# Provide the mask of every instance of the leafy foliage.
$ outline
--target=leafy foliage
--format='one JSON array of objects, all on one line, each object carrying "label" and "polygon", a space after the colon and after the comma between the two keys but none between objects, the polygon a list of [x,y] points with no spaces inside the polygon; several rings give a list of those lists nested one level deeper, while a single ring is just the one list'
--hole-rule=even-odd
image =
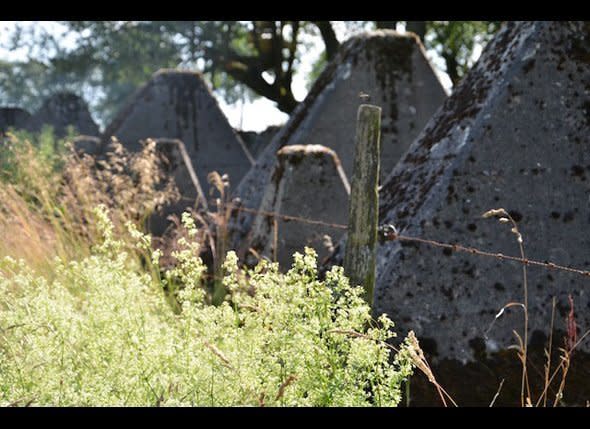
[{"label": "leafy foliage", "polygon": [[[33,175],[43,175],[47,180],[63,168],[67,152],[67,143],[75,133],[71,127],[65,138],[55,138],[52,126],[44,126],[40,132],[34,133],[21,130],[12,130],[5,136],[0,136],[0,180],[14,184],[25,183],[31,185],[35,182]],[[31,170],[31,162],[35,164],[35,168]]]},{"label": "leafy foliage", "polygon": [[[17,62],[0,62],[0,99],[3,104],[13,104],[32,110],[38,107],[44,97],[57,90],[68,90],[85,96],[90,102],[92,112],[103,125],[112,119],[127,97],[161,68],[182,68],[197,69],[203,72],[213,87],[230,103],[243,99],[265,97],[275,102],[280,110],[289,113],[299,104],[292,92],[293,77],[298,71],[301,57],[307,53],[311,38],[321,38],[325,49],[306,80],[313,81],[326,63],[335,55],[342,40],[337,39],[337,30],[344,38],[375,25],[394,29],[398,21],[348,21],[344,22],[326,21],[61,21],[62,32],[45,30],[40,27],[16,28],[6,49],[28,48],[29,60]],[[436,49],[445,60],[447,70],[455,84],[469,67],[475,45],[486,41],[499,26],[499,22],[459,21],[423,21],[416,27],[424,29],[423,37],[426,47]]]},{"label": "leafy foliage", "polygon": [[[55,259],[55,280],[38,276],[24,263],[6,257],[0,264],[0,403],[4,405],[233,405],[390,406],[399,404],[402,384],[412,372],[408,345],[391,362],[390,349],[383,342],[393,335],[391,321],[384,316],[376,323],[371,323],[369,308],[362,298],[362,287],[351,287],[340,268],[331,269],[324,282],[317,279],[316,254],[309,248],[304,255],[296,254],[292,268],[285,275],[279,272],[277,265],[264,262],[251,271],[239,270],[234,252],[227,253],[224,282],[230,293],[219,307],[205,304],[203,284],[205,269],[190,241],[181,242],[184,248],[175,254],[178,264],[160,280],[141,271],[115,236],[106,209],[100,208],[95,212],[103,237],[91,255],[80,260],[67,262]],[[182,310],[177,315],[167,303],[162,291],[163,286],[173,281],[182,285],[176,295]],[[130,225],[130,232],[140,249],[149,248],[149,239]],[[185,216],[185,227],[194,232],[193,223]],[[156,251],[152,256],[156,265],[159,255]]]},{"label": "leafy foliage", "polygon": [[476,45],[485,46],[492,36],[499,28],[501,23],[497,21],[429,21],[426,26],[425,44],[427,48],[435,49],[445,61],[446,67],[446,71],[454,85],[462,78],[473,64]]}]

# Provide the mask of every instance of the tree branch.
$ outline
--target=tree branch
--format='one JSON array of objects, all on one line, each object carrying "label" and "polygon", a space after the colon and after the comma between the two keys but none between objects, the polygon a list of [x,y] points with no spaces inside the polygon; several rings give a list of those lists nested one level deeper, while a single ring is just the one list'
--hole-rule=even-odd
[{"label": "tree branch", "polygon": [[441,55],[445,61],[446,65],[447,73],[453,84],[453,86],[456,86],[460,79],[458,71],[459,65],[455,54],[445,50]]},{"label": "tree branch", "polygon": [[330,21],[312,21],[319,29],[326,48],[326,56],[329,62],[337,53],[340,45]]},{"label": "tree branch", "polygon": [[293,65],[296,55],[297,42],[298,34],[300,26],[300,21],[292,21],[292,36],[289,48],[288,68],[286,74],[290,82],[292,80],[293,70]]}]

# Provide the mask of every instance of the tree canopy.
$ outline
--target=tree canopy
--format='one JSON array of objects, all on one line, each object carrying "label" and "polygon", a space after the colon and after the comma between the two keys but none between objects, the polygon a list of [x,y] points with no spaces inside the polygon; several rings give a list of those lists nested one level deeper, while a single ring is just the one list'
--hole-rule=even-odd
[{"label": "tree canopy", "polygon": [[[105,124],[114,116],[126,98],[160,68],[182,68],[199,70],[226,101],[231,103],[244,98],[264,97],[274,102],[281,111],[291,113],[298,103],[292,89],[293,79],[314,37],[323,42],[323,51],[306,79],[311,82],[317,77],[326,63],[336,54],[343,39],[361,29],[394,28],[403,21],[346,21],[338,27],[334,21],[61,21],[62,32],[36,26],[17,26],[4,48],[9,50],[26,49],[28,58],[20,61],[0,61],[0,104],[9,104],[33,110],[41,103],[44,97],[57,90],[69,90],[85,96],[100,121]],[[445,60],[446,70],[454,85],[472,64],[475,46],[484,44],[499,27],[499,22],[463,21],[408,21],[405,27],[420,36],[427,49],[433,49]]]}]

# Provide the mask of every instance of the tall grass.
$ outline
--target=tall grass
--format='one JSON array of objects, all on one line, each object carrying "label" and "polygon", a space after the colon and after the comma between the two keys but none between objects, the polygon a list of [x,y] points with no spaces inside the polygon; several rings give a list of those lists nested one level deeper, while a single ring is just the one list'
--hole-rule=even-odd
[{"label": "tall grass", "polygon": [[124,232],[126,222],[132,222],[141,228],[147,217],[159,206],[177,197],[174,184],[163,176],[155,149],[155,142],[148,141],[140,153],[129,154],[118,141],[113,141],[103,156],[78,155],[66,139],[54,139],[50,128],[38,135],[23,133],[7,133],[0,142],[0,211],[2,215],[0,222],[0,233],[9,239],[0,241],[0,256],[22,257],[35,268],[51,270],[54,256],[67,260],[90,255],[90,250],[99,235],[91,212],[102,203],[111,211],[115,231]]}]

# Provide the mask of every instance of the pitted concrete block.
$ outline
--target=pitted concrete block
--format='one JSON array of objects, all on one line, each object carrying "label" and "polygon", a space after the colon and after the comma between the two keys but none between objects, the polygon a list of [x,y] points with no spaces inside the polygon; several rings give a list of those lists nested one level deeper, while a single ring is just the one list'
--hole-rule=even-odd
[{"label": "pitted concrete block", "polygon": [[103,145],[101,140],[99,137],[83,135],[79,135],[72,138],[71,142],[75,153],[81,156],[84,154],[93,155],[97,155],[103,152]]},{"label": "pitted concrete block", "polygon": [[238,131],[238,135],[242,138],[251,155],[255,158],[261,153],[272,140],[272,139],[280,130],[282,126],[270,126],[262,132],[248,131]]},{"label": "pitted concrete block", "polygon": [[[336,153],[329,148],[319,145],[292,145],[281,148],[277,153],[276,162],[270,181],[265,188],[260,211],[274,213],[328,223],[345,223],[348,216],[348,201],[350,188]],[[276,218],[276,234],[273,217],[263,214],[257,214],[254,220],[252,232],[246,241],[246,247],[242,253],[246,255],[246,261],[253,263],[252,257],[255,253],[246,251],[251,248],[259,255],[273,259],[274,254],[282,269],[287,269],[291,266],[293,254],[297,251],[303,253],[305,246],[315,248],[321,260],[328,255],[329,251],[324,245],[325,240],[336,241],[341,237],[344,230],[323,225],[311,224],[289,219]]]},{"label": "pitted concrete block", "polygon": [[[357,107],[366,100],[359,97],[361,93],[370,94],[369,102],[382,107],[381,144],[382,148],[381,163],[382,179],[390,171],[446,97],[444,90],[425,56],[422,45],[414,35],[401,35],[388,29],[355,36],[343,44],[342,48],[316,81],[306,98],[293,113],[287,123],[258,157],[256,163],[240,183],[236,192],[245,207],[258,207],[261,203],[263,191],[271,176],[276,153],[283,145],[318,144],[328,147],[336,152],[348,177],[352,174]],[[236,245],[248,234],[253,219],[249,214],[243,212],[235,222],[233,240]]]},{"label": "pitted concrete block", "polygon": [[60,92],[53,95],[46,99],[42,105],[29,119],[25,124],[24,128],[32,132],[39,132],[46,125],[52,126],[56,136],[63,137],[67,135],[68,127],[73,127],[74,131],[80,134],[95,136],[99,135],[99,129],[89,112],[87,103],[80,96],[67,92]]},{"label": "pitted concrete block", "polygon": [[164,138],[181,140],[185,145],[201,184],[208,190],[207,174],[212,171],[217,171],[221,174],[228,174],[232,184],[236,185],[254,162],[239,136],[232,129],[207,85],[199,73],[179,70],[160,70],[141,88],[129,100],[127,104],[105,131],[103,139],[107,142],[114,135],[130,150],[137,151],[141,148],[139,141],[148,138]]},{"label": "pitted concrete block", "polygon": [[[384,183],[381,190],[380,222],[394,224],[402,234],[461,244],[507,255],[520,256],[516,238],[508,226],[493,219],[483,219],[482,214],[490,209],[504,207],[516,221],[523,236],[526,257],[542,261],[551,260],[588,270],[590,265],[590,154],[588,150],[590,131],[590,24],[581,22],[508,22],[488,45],[477,63],[431,120]],[[523,302],[523,275],[521,265],[413,243],[389,242],[378,249],[376,313],[388,312],[401,332],[413,329],[420,338],[429,339],[434,357],[454,359],[465,362],[475,359],[475,344],[480,344],[489,353],[504,350],[517,342],[512,330],[523,333],[523,313],[520,307],[510,308],[489,328],[499,310],[508,302]],[[575,301],[578,327],[590,328],[590,280],[586,277],[529,266],[528,270],[529,332],[549,336],[552,296],[558,300],[555,328],[563,330],[569,306],[567,298],[570,293]],[[590,342],[579,345],[588,352]]]},{"label": "pitted concrete block", "polygon": [[29,112],[23,109],[14,107],[0,107],[0,133],[5,133],[8,129],[13,128],[16,130],[24,128],[31,115]]}]

